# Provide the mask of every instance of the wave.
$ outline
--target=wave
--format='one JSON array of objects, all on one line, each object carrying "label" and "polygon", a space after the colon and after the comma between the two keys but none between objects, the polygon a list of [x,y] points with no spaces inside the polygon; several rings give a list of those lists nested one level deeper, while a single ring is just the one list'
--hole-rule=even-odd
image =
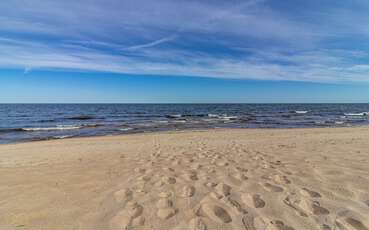
[{"label": "wave", "polygon": [[67,119],[72,120],[88,120],[95,119],[97,118],[92,116],[86,115],[78,115],[80,116],[75,116],[67,118]]},{"label": "wave", "polygon": [[207,114],[185,114],[181,116],[185,117],[206,117],[209,115]]},{"label": "wave", "polygon": [[308,113],[308,111],[300,110],[296,110],[298,111],[294,111],[294,113],[299,114],[304,114]]},{"label": "wave", "polygon": [[369,116],[369,112],[362,112],[360,113],[344,113],[345,116]]},{"label": "wave", "polygon": [[227,120],[228,121],[233,120],[237,120],[238,118],[238,116],[221,116],[223,117],[219,117],[223,120]]},{"label": "wave", "polygon": [[63,135],[59,136],[53,136],[50,138],[55,139],[61,139],[70,138],[74,136],[72,135]]},{"label": "wave", "polygon": [[152,122],[162,124],[166,124],[169,122],[166,120],[155,120]]},{"label": "wave", "polygon": [[0,127],[0,133],[5,133],[14,132],[18,132],[23,131],[22,128],[5,128],[1,129]]},{"label": "wave", "polygon": [[17,131],[31,131],[35,132],[40,131],[57,131],[68,130],[72,130],[86,128],[94,128],[99,127],[104,125],[100,124],[83,124],[81,125],[59,125],[51,127],[30,127],[17,129]]},{"label": "wave", "polygon": [[130,127],[126,127],[128,128],[124,128],[118,129],[121,131],[129,131],[134,129]]},{"label": "wave", "polygon": [[176,119],[181,118],[189,118],[193,117],[195,118],[204,117],[215,118],[219,118],[227,116],[228,115],[222,114],[224,115],[212,114],[168,114],[170,115],[165,115],[166,118]]},{"label": "wave", "polygon": [[174,114],[170,115],[165,115],[166,118],[176,119],[177,118],[181,118],[182,116],[182,114]]},{"label": "wave", "polygon": [[80,128],[85,128],[83,127],[90,128],[94,128],[104,126],[103,124],[84,124],[80,126],[82,127]]},{"label": "wave", "polygon": [[83,127],[84,126],[80,126],[64,125],[59,125],[61,126],[49,127],[41,127],[25,128],[20,129],[23,131],[51,131],[66,130],[70,130],[79,129]]},{"label": "wave", "polygon": [[214,114],[208,113],[210,114],[173,114],[165,115],[165,117],[170,118],[176,118],[193,117],[201,117],[218,118],[235,118],[238,116],[229,116],[226,114]]},{"label": "wave", "polygon": [[221,117],[217,114],[208,114],[207,116],[211,118],[218,118]]},{"label": "wave", "polygon": [[37,122],[44,123],[54,122],[57,120],[53,119],[42,119],[44,120],[40,120]]}]

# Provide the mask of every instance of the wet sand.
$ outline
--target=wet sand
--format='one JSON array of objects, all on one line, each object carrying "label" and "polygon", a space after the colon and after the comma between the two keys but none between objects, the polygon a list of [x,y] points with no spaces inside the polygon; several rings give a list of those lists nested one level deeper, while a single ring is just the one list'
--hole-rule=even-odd
[{"label": "wet sand", "polygon": [[80,138],[4,145],[0,145],[0,229],[109,229],[113,230],[132,229],[171,229],[175,230],[198,229],[287,230],[314,229],[369,230],[369,127],[352,128],[298,129],[247,129],[239,130],[231,129],[140,134],[121,136]]}]

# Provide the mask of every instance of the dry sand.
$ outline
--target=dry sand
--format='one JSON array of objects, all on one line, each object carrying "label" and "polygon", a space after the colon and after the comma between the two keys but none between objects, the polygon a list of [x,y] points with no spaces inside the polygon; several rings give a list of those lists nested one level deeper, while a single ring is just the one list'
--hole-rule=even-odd
[{"label": "dry sand", "polygon": [[0,145],[0,229],[112,229],[170,229],[177,230],[192,229],[205,230],[220,229],[271,230],[314,229],[369,230],[369,127],[353,128],[300,129],[282,130],[223,130],[193,131],[85,138],[4,145]]}]

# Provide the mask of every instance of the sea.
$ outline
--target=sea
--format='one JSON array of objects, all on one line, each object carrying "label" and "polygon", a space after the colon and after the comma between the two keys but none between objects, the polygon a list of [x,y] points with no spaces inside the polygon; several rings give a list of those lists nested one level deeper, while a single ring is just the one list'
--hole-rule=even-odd
[{"label": "sea", "polygon": [[344,127],[369,125],[369,104],[0,104],[0,144],[44,140],[94,136],[115,135],[161,131],[196,129],[239,128],[299,128],[322,127]]}]

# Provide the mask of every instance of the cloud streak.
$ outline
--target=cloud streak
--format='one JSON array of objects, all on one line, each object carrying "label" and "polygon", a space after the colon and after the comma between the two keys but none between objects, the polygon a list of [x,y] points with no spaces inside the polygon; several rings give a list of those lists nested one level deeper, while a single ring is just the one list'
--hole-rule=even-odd
[{"label": "cloud streak", "polygon": [[173,35],[171,36],[165,37],[148,43],[137,45],[131,46],[123,49],[123,50],[134,51],[141,49],[153,47],[167,42],[173,41],[178,36]]}]

